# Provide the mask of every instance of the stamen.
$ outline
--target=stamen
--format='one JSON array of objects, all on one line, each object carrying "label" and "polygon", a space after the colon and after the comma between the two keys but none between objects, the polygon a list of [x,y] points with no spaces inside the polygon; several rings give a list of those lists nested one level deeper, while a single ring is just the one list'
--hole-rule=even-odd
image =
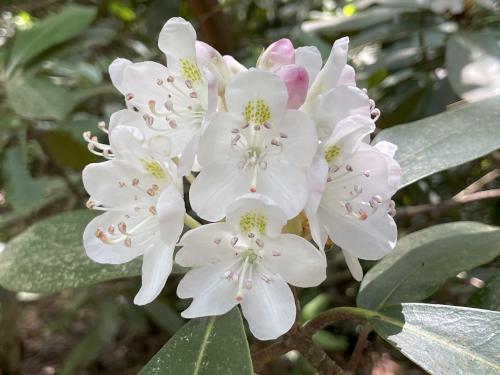
[{"label": "stamen", "polygon": [[95,201],[91,198],[89,198],[86,203],[86,207],[90,209],[94,208],[95,206]]},{"label": "stamen", "polygon": [[155,207],[154,206],[150,206],[148,210],[149,210],[149,211],[152,215],[156,215],[157,213],[157,211]]},{"label": "stamen", "polygon": [[238,291],[235,298],[237,302],[241,302],[243,299],[243,285],[245,280],[245,276],[248,268],[249,260],[249,256],[247,256],[243,264],[242,270],[239,275]]},{"label": "stamen", "polygon": [[127,237],[124,241],[125,246],[130,247],[132,246],[132,239],[129,237]]},{"label": "stamen", "polygon": [[217,245],[219,245],[221,243],[221,239],[219,238],[215,238],[213,242]]},{"label": "stamen", "polygon": [[231,246],[232,246],[234,247],[238,241],[238,236],[237,238],[236,236],[232,238],[231,241]]},{"label": "stamen", "polygon": [[277,250],[272,250],[272,256],[281,256],[281,252]]},{"label": "stamen", "polygon": [[108,233],[113,234],[115,233],[115,227],[114,225],[110,225],[108,228]]},{"label": "stamen", "polygon": [[261,248],[265,247],[264,246],[264,243],[262,239],[258,238],[256,240],[256,244]]},{"label": "stamen", "polygon": [[127,226],[125,222],[120,222],[119,224],[118,222],[118,227],[119,231],[123,234],[127,234],[126,233]]}]

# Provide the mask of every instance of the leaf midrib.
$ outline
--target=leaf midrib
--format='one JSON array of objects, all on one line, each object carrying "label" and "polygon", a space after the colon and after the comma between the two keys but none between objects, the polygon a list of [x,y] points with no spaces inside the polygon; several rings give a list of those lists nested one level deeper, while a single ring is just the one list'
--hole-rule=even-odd
[{"label": "leaf midrib", "polygon": [[216,318],[217,317],[213,316],[209,318],[204,336],[202,342],[201,341],[200,351],[198,355],[197,359],[195,363],[195,367],[193,373],[193,375],[198,375],[201,369],[201,364],[207,348],[209,338],[213,330],[215,323]]}]

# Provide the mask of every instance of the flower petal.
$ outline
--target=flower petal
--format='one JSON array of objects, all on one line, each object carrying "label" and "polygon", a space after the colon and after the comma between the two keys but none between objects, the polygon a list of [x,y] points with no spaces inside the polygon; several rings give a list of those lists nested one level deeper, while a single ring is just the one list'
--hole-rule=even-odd
[{"label": "flower petal", "polygon": [[259,174],[257,182],[257,192],[261,194],[266,195],[272,199],[285,213],[288,219],[297,216],[304,207],[308,197],[308,182],[305,173],[300,169],[292,165],[277,162],[273,162],[268,164],[267,168]]},{"label": "flower petal", "polygon": [[161,236],[166,245],[171,246],[176,244],[182,232],[184,225],[185,204],[182,196],[175,185],[172,183],[163,191],[159,197],[156,207],[160,231]]},{"label": "flower petal", "polygon": [[239,228],[241,217],[249,212],[261,214],[265,219],[265,234],[270,237],[278,236],[281,232],[281,230],[286,223],[287,219],[284,212],[267,197],[259,194],[251,193],[253,194],[247,194],[238,199],[227,208],[226,222],[230,224],[234,228]]},{"label": "flower petal", "polygon": [[270,122],[276,122],[280,121],[286,110],[288,99],[288,92],[286,87],[282,80],[276,74],[265,71],[260,71],[252,68],[251,70],[238,74],[231,79],[228,84],[226,90],[226,100],[228,111],[240,115],[244,113],[245,108],[250,101],[262,100],[268,108],[270,112]]},{"label": "flower petal", "polygon": [[177,295],[181,298],[193,298],[191,305],[180,314],[185,318],[193,318],[205,316],[220,315],[226,313],[237,304],[235,297],[237,293],[238,284],[224,277],[225,272],[231,269],[235,262],[234,259],[220,261],[220,262],[196,268],[189,271],[180,282],[177,289]]},{"label": "flower petal", "polygon": [[363,276],[363,270],[361,266],[357,257],[352,255],[348,252],[344,250],[342,250],[346,263],[351,273],[351,274],[355,280],[360,282],[362,280]]},{"label": "flower petal", "polygon": [[252,177],[252,172],[249,168],[243,169],[238,169],[237,160],[223,163],[213,163],[204,167],[190,188],[189,195],[190,202],[192,207],[199,216],[208,221],[217,221],[222,219],[226,214],[226,207],[238,197],[248,192],[251,185]]},{"label": "flower petal", "polygon": [[322,59],[321,54],[317,47],[313,46],[298,47],[295,52],[295,64],[303,66],[306,70],[308,74],[309,81],[308,83],[310,87],[314,81],[322,66]]},{"label": "flower petal", "polygon": [[127,212],[106,212],[90,221],[86,227],[83,234],[83,244],[88,257],[94,261],[94,262],[106,264],[120,264],[128,262],[140,255],[142,255],[146,249],[146,247],[135,247],[137,246],[127,247],[123,241],[111,245],[103,243],[96,235],[98,230],[105,230],[111,226],[122,221]]},{"label": "flower petal", "polygon": [[142,272],[142,284],[141,288],[133,300],[136,305],[144,305],[153,301],[161,292],[171,272],[173,263],[173,256],[174,246],[167,246],[158,244],[143,255]]},{"label": "flower petal", "polygon": [[279,274],[285,279],[287,283],[300,287],[310,287],[317,286],[326,279],[326,258],[324,252],[318,250],[309,242],[303,238],[292,234],[284,234],[274,239],[266,239],[265,244],[265,249],[270,251],[266,251],[263,257],[263,261],[268,269]]},{"label": "flower petal", "polygon": [[123,73],[126,66],[127,66],[133,63],[131,61],[123,58],[116,58],[110,65],[108,69],[111,80],[113,84],[119,91],[123,93],[124,88],[123,87],[124,78]]},{"label": "flower petal", "polygon": [[204,225],[186,232],[179,243],[183,247],[176,253],[175,261],[180,265],[184,267],[197,267],[220,261],[229,257],[234,256],[235,251],[231,244],[231,240],[233,236],[233,229],[228,223],[214,223]]},{"label": "flower petal", "polygon": [[179,60],[182,59],[189,59],[196,63],[196,55],[195,44],[197,36],[192,24],[180,17],[173,17],[167,21],[160,32],[158,43],[158,46],[161,51],[165,53],[168,67],[178,72],[181,70]]},{"label": "flower petal", "polygon": [[[279,274],[271,275],[264,269],[260,265],[256,265],[253,270],[252,289],[245,293],[241,305],[243,314],[248,322],[250,330],[255,337],[260,340],[270,340],[275,339],[288,331],[294,323],[296,314],[294,298],[291,289]],[[267,282],[263,280],[262,275],[271,276],[271,280]]]}]

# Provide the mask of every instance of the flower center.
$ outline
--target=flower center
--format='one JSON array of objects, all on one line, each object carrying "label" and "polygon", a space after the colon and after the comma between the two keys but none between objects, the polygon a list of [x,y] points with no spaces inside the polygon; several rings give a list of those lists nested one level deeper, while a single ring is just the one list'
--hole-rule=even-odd
[{"label": "flower center", "polygon": [[261,213],[255,212],[248,212],[241,216],[239,225],[242,232],[251,235],[253,229],[257,230],[260,234],[265,235],[267,221],[265,216]]},{"label": "flower center", "polygon": [[189,59],[182,59],[181,57],[180,61],[181,65],[182,73],[185,79],[192,82],[193,83],[201,82],[202,80],[202,75],[200,70],[197,64],[193,62]]},{"label": "flower center", "polygon": [[243,116],[247,123],[255,125],[263,125],[270,120],[271,114],[269,107],[263,100],[259,99],[257,100],[252,100],[248,101],[244,108],[243,112]]},{"label": "flower center", "polygon": [[341,149],[339,146],[335,145],[329,145],[324,151],[324,156],[328,164],[329,164],[336,158],[340,155]]},{"label": "flower center", "polygon": [[145,169],[154,177],[158,179],[164,179],[166,178],[166,174],[162,166],[156,161],[150,159],[150,160],[143,158],[141,161]]}]

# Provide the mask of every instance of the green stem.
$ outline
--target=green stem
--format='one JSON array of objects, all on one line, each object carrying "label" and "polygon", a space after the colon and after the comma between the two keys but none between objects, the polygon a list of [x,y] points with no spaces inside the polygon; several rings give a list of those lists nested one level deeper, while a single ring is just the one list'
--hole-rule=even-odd
[{"label": "green stem", "polygon": [[193,229],[201,226],[202,224],[200,223],[188,214],[186,213],[184,217],[184,224],[190,228]]},{"label": "green stem", "polygon": [[360,308],[352,307],[338,307],[323,312],[308,322],[303,327],[303,333],[307,336],[312,336],[316,332],[330,325],[340,321],[351,320],[353,319],[369,321],[378,315],[376,312]]}]

